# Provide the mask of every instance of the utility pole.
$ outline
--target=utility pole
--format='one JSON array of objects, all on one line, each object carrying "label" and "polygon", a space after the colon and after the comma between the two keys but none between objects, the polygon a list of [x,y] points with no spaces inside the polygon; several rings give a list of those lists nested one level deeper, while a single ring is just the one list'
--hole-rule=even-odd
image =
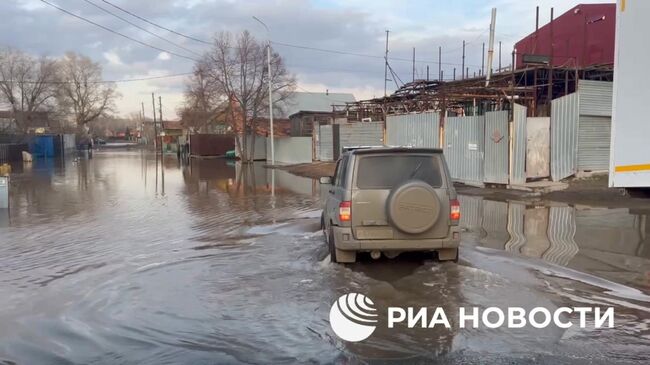
[{"label": "utility pole", "polygon": [[502,43],[503,42],[499,41],[499,61],[498,66],[499,72],[501,72],[502,65],[501,62],[501,49]]},{"label": "utility pole", "polygon": [[427,65],[426,68],[426,78],[428,82],[429,80],[429,65]]},{"label": "utility pole", "polygon": [[[253,15],[253,19],[255,20],[264,26],[267,32],[268,37],[267,48],[267,60],[268,82],[269,104],[269,129],[270,133],[271,155],[271,165],[275,165],[274,148],[274,132],[273,107],[272,84],[271,54],[271,36],[270,31],[267,25],[259,19]],[[248,138],[245,135],[244,138]]]},{"label": "utility pole", "polygon": [[386,37],[385,54],[385,58],[384,56],[385,61],[385,65],[384,84],[384,97],[388,96],[387,95],[387,84],[388,78],[387,80],[388,63],[388,59],[389,45],[388,41],[389,35],[389,30],[386,30]]},{"label": "utility pole", "polygon": [[412,69],[412,80],[414,83],[415,79],[415,47],[413,47],[413,52]]},{"label": "utility pole", "polygon": [[438,60],[439,68],[439,81],[442,81],[442,77],[441,60],[441,46],[439,46],[439,56]]},{"label": "utility pole", "polygon": [[159,96],[159,118],[161,125],[161,130],[164,130],[163,118],[162,113],[162,105],[161,96]]},{"label": "utility pole", "polygon": [[492,8],[490,28],[489,44],[488,48],[487,69],[486,82],[485,87],[489,86],[490,81],[492,73],[492,68],[494,52],[494,40],[495,36],[496,18],[496,8]]},{"label": "utility pole", "polygon": [[462,53],[462,63],[461,72],[462,74],[461,79],[464,79],[465,77],[464,70],[465,72],[465,40],[463,40]]},{"label": "utility pole", "polygon": [[[163,153],[163,145],[164,129],[164,125],[162,113],[162,105],[161,96],[159,96],[159,118],[161,126],[161,140],[160,147],[161,157]],[[164,182],[164,176],[163,178],[163,184]],[[163,194],[164,192],[164,186],[163,188]]]},{"label": "utility pole", "polygon": [[453,80],[457,79],[456,78],[456,69],[454,66],[453,71]]},{"label": "utility pole", "polygon": [[480,75],[484,75],[485,56],[485,42],[483,42],[482,45],[482,61]]},{"label": "utility pole", "polygon": [[158,137],[157,124],[156,120],[156,116],[155,97],[153,92],[152,94],[152,98],[153,114],[154,134],[154,150],[157,151],[158,142],[157,141]]}]

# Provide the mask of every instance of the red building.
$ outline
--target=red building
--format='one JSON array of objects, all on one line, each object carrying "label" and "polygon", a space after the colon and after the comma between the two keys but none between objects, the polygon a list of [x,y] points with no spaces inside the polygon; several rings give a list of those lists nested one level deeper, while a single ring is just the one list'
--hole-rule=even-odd
[{"label": "red building", "polygon": [[[582,68],[594,65],[614,65],[615,26],[616,4],[580,4],[556,18],[553,22],[540,27],[537,32],[532,33],[515,44],[516,60],[516,68],[524,68],[523,59],[525,55],[533,55],[552,56],[552,64],[556,67],[577,67]],[[551,43],[553,48],[551,53]]]}]

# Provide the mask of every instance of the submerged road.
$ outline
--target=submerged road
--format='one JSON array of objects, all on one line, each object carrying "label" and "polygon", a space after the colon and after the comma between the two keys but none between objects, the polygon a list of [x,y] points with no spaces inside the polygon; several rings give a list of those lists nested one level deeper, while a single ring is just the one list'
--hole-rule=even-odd
[{"label": "submerged road", "polygon": [[[315,181],[257,165],[246,168],[220,160],[193,160],[185,165],[168,155],[162,164],[147,152],[114,150],[95,153],[92,159],[35,161],[32,165],[13,168],[11,210],[0,210],[0,364],[233,363],[371,363],[395,360],[405,363],[436,361],[458,363],[649,363],[650,357],[650,227],[645,216],[623,209],[597,209],[556,204],[532,207],[522,202],[501,202],[461,196],[464,233],[459,264],[440,263],[425,255],[405,255],[393,260],[364,261],[348,266],[330,264],[319,226],[322,191],[327,191]],[[443,308],[454,324],[460,307],[547,307],[610,306],[615,309],[615,328],[494,328],[379,328],[364,342],[350,343],[339,340],[329,326],[330,305],[341,295],[355,292],[371,297],[378,310],[391,306]]]}]

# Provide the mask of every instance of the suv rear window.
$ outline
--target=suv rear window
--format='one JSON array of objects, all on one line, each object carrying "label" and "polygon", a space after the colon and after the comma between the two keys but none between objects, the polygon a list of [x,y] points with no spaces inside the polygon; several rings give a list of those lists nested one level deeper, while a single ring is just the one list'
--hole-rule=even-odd
[{"label": "suv rear window", "polygon": [[415,179],[424,181],[434,187],[440,187],[442,184],[442,175],[440,169],[439,157],[433,155],[402,155],[369,156],[365,156],[359,159],[359,164],[357,172],[357,187],[363,189],[390,189],[408,180]]}]

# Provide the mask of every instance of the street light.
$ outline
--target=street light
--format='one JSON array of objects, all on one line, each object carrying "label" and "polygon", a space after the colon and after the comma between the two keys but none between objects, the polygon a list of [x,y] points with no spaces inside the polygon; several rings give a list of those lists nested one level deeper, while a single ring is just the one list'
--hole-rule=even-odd
[{"label": "street light", "polygon": [[253,19],[260,23],[266,29],[268,41],[267,46],[267,57],[268,77],[269,99],[269,120],[270,128],[271,150],[271,165],[275,165],[274,152],[274,140],[273,117],[273,110],[272,87],[271,59],[271,38],[270,31],[267,25],[254,15]]}]

